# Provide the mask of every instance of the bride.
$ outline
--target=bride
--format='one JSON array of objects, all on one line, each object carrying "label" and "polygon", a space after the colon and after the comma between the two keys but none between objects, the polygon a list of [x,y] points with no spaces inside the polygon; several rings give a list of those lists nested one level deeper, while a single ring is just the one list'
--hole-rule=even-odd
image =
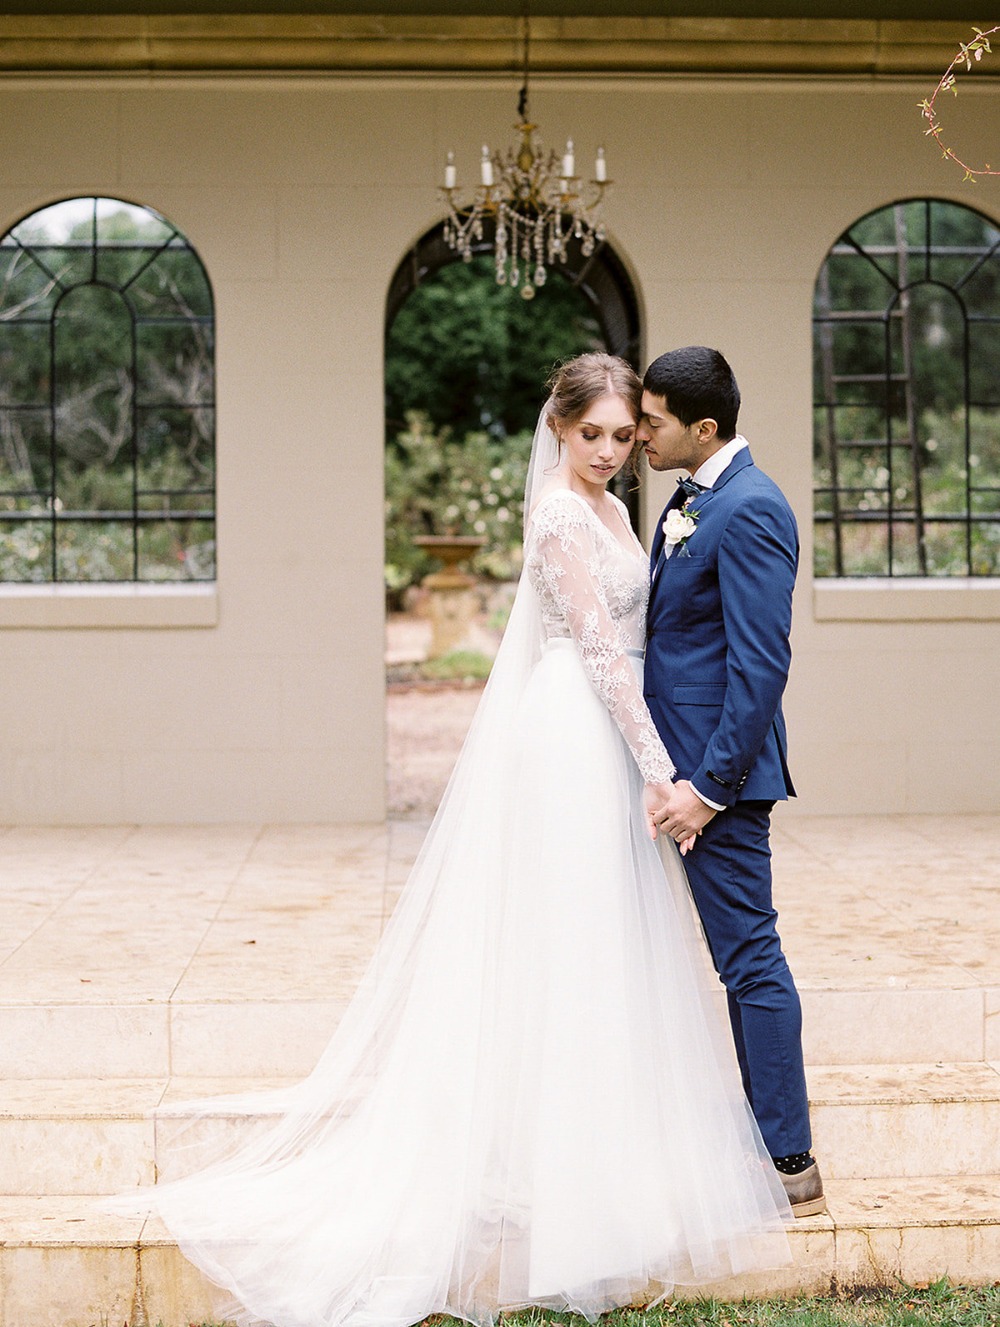
[{"label": "bride", "polygon": [[502,1310],[531,1304],[595,1315],[746,1270],[788,1262],[787,1201],[743,1095],[714,981],[703,963],[676,845],[654,845],[642,799],[674,771],[641,696],[647,559],[608,483],[633,453],[642,386],[627,363],[605,354],[586,354],[559,368],[537,427],[526,491],[524,572],[500,653],[447,791],[386,932],[355,997],[312,1075],[294,1088],[175,1107],[193,1122],[194,1144],[174,1147],[171,1164],[191,1173],[142,1192],[139,1203],[160,1215],[188,1257],[237,1302],[240,1321],[288,1327],[405,1327],[436,1312],[490,1325]]}]

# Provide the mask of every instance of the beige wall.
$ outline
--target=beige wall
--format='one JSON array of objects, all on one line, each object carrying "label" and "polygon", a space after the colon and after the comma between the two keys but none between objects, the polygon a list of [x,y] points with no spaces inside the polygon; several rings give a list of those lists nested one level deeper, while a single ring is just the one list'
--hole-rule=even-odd
[{"label": "beige wall", "polygon": [[[0,668],[4,699],[0,746],[0,821],[357,820],[383,816],[381,327],[388,280],[409,244],[440,217],[435,188],[448,145],[467,180],[483,139],[498,145],[510,136],[515,94],[508,81],[292,79],[8,81],[0,88],[0,227],[63,195],[102,193],[145,203],[169,216],[197,246],[215,287],[218,325],[219,582],[214,626],[12,626],[53,608],[0,603]],[[582,160],[603,140],[616,184],[607,213],[614,241],[640,286],[648,353],[696,340],[720,345],[736,367],[746,403],[742,424],[759,461],[785,487],[803,527],[803,565],[796,608],[794,673],[787,704],[801,810],[995,810],[998,796],[997,621],[815,621],[811,574],[810,308],[813,279],[829,245],[856,216],[900,196],[950,196],[1000,216],[1000,186],[965,187],[923,139],[915,102],[929,90],[924,84],[578,79],[538,87],[531,107],[550,145],[572,133]],[[961,126],[984,144],[1000,141],[998,98],[970,87],[960,100]],[[114,605],[74,606],[75,621],[126,622]],[[670,486],[661,478],[647,487],[646,532]],[[959,596],[957,613],[992,611]]]}]

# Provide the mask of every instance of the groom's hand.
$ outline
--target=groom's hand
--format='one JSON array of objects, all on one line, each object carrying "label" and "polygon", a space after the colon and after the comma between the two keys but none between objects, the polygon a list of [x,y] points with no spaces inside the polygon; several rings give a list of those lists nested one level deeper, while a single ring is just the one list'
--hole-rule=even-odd
[{"label": "groom's hand", "polygon": [[671,837],[686,851],[692,846],[691,841],[717,813],[697,796],[688,780],[679,780],[670,786],[670,795],[652,814],[654,824]]}]

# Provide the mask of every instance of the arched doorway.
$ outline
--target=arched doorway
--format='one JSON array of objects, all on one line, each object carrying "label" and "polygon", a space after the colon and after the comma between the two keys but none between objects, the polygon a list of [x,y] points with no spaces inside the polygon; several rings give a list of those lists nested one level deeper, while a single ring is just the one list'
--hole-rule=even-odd
[{"label": "arched doorway", "polygon": [[[466,267],[444,241],[442,224],[425,233],[400,261],[389,287],[386,304],[386,511],[388,803],[389,817],[427,818],[434,811],[473,712],[512,595],[520,554],[520,500],[531,433],[543,395],[542,383],[555,362],[586,349],[603,348],[640,367],[641,331],[639,297],[621,257],[605,242],[588,256],[577,241],[531,302],[493,282],[489,236],[475,246],[472,267]],[[452,521],[461,532],[489,540],[473,567],[480,574],[478,616],[465,648],[421,658],[430,624],[419,616],[428,606],[418,579],[435,563],[418,568],[413,543]],[[635,479],[625,477],[617,490],[636,520],[639,494]],[[414,423],[408,412],[415,401],[428,415]],[[425,390],[428,377],[441,386],[439,392]],[[573,335],[567,335],[567,319],[579,324]],[[453,411],[454,427],[440,426]]]},{"label": "arched doorway", "polygon": [[[589,257],[583,254],[580,242],[572,239],[568,245],[567,262],[558,266],[558,272],[581,290],[589,302],[598,321],[607,350],[622,357],[638,368],[641,351],[641,327],[638,295],[622,259],[608,242],[598,245]],[[441,268],[458,260],[455,252],[443,240],[443,222],[425,233],[399,263],[390,285],[386,305],[386,331],[390,328],[403,304],[413,291]],[[484,239],[473,245],[473,253],[492,253],[492,238],[484,226]]]}]

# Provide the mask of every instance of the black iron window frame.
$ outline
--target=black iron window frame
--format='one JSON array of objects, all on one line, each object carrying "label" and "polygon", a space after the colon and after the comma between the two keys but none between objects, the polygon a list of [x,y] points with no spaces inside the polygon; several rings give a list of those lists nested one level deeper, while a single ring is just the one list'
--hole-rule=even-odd
[{"label": "black iron window frame", "polygon": [[[210,523],[215,540],[216,500],[214,445],[215,393],[214,304],[209,277],[200,256],[181,231],[159,213],[145,205],[103,195],[85,196],[59,200],[72,203],[91,202],[91,241],[41,245],[21,244],[15,233],[22,224],[59,203],[34,210],[8,229],[1,238],[37,265],[60,292],[45,317],[18,317],[6,320],[0,307],[0,322],[48,327],[48,404],[0,402],[0,413],[48,413],[50,489],[0,489],[0,499],[38,499],[44,510],[0,511],[0,533],[14,526],[43,521],[49,522],[51,549],[47,582],[6,580],[6,584],[101,584],[145,583],[154,584],[215,583],[215,558],[211,575],[190,575],[180,579],[140,575],[140,529],[144,524],[195,521]],[[63,510],[58,497],[58,456],[56,348],[57,307],[73,291],[88,285],[106,288],[122,297],[130,316],[130,437],[127,449],[132,479],[132,509]],[[212,485],[179,489],[139,486],[139,423],[142,413],[165,409],[211,411],[213,422]],[[138,329],[144,326],[189,326],[197,324],[211,331],[211,390],[206,398],[195,402],[138,400]],[[110,579],[59,575],[59,525],[98,523],[131,527],[131,576]],[[129,290],[166,251],[187,253],[199,267],[212,309],[208,314],[148,315],[138,310]],[[98,233],[98,212],[101,201],[141,210],[166,229],[167,237],[157,244],[129,243],[100,244]],[[89,278],[62,281],[35,251],[35,247],[90,254]],[[101,249],[123,252],[149,253],[125,282],[113,282],[97,274]],[[160,496],[166,505],[157,509],[143,509],[141,499]],[[205,505],[173,507],[172,499],[205,499]]]},{"label": "black iron window frame", "polygon": [[[903,200],[866,214],[841,235],[826,256],[817,279],[813,320],[813,350],[819,365],[819,389],[814,391],[814,431],[823,438],[823,453],[830,467],[830,483],[814,483],[814,498],[829,500],[829,511],[813,506],[816,526],[833,525],[833,569],[824,576],[854,579],[928,577],[929,571],[925,532],[930,525],[964,525],[965,568],[949,574],[970,577],[994,574],[974,571],[973,531],[976,524],[1000,525],[1000,484],[978,484],[973,481],[971,411],[976,408],[1000,410],[1000,390],[995,399],[974,399],[970,384],[970,327],[980,323],[1000,326],[1000,314],[971,311],[961,291],[990,259],[1000,255],[1000,236],[990,245],[943,246],[933,242],[932,206],[964,207],[948,199],[925,198]],[[909,386],[913,377],[908,335],[901,336],[904,358],[901,372],[893,372],[892,320],[906,317],[910,292],[921,286],[939,287],[955,300],[962,314],[964,495],[962,511],[932,512],[924,509],[921,475],[922,463]],[[828,260],[846,256],[870,263],[891,291],[884,309],[837,310],[830,307]],[[883,371],[879,374],[834,374],[832,343],[835,327],[881,324]],[[885,448],[884,506],[872,511],[861,508],[857,500],[874,486],[840,483],[839,464],[842,449]],[[871,400],[839,399],[836,388],[854,383],[881,386],[884,439],[846,439],[838,435],[837,412],[872,406]],[[883,572],[861,572],[845,569],[844,529],[852,525],[875,525],[886,527],[887,566]],[[898,241],[896,245],[859,244],[852,232],[871,216],[894,209]],[[914,571],[899,571],[896,566],[895,530],[900,525],[914,525],[917,563]],[[923,243],[899,238],[899,209],[916,204],[923,208]],[[931,275],[934,258],[965,257],[971,262],[961,279],[952,283]],[[908,451],[913,500],[909,506],[897,505],[898,453]],[[906,429],[900,437],[892,404],[901,387],[905,398]],[[996,510],[976,510],[976,498],[993,495]],[[898,262],[896,274],[878,259],[892,255]],[[995,228],[997,224],[980,213],[975,213]]]}]

